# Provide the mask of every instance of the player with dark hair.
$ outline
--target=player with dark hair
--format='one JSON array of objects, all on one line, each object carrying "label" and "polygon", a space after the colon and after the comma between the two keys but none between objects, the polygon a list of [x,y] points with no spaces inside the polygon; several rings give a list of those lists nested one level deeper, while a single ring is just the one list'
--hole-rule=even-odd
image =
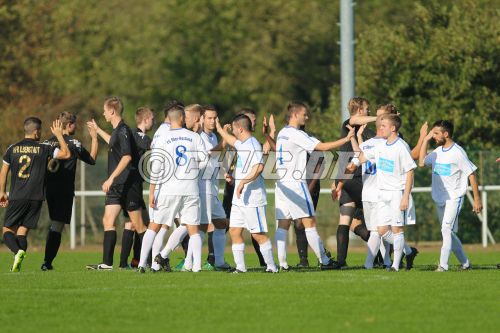
[{"label": "player with dark hair", "polygon": [[[63,136],[68,146],[72,156],[68,160],[61,161],[57,159],[52,159],[49,166],[49,172],[47,176],[47,204],[51,221],[46,241],[44,262],[41,266],[42,271],[53,270],[52,263],[58,252],[61,242],[61,237],[64,226],[70,224],[71,220],[75,190],[75,180],[77,161],[80,160],[90,165],[95,165],[98,148],[97,131],[92,127],[87,127],[91,138],[91,149],[90,153],[86,150],[80,142],[72,137],[76,131],[76,116],[69,112],[63,112],[58,116],[63,128]],[[44,142],[53,146],[59,148],[58,138],[54,136]]]},{"label": "player with dark hair", "polygon": [[[53,122],[51,129],[52,133],[58,140],[59,148],[39,142],[41,134],[42,121],[34,116],[24,120],[24,130],[25,136],[23,140],[8,147],[3,159],[3,164],[0,173],[0,206],[7,207],[3,230],[3,240],[5,244],[14,254],[14,260],[11,271],[16,272],[20,271],[22,261],[26,255],[28,245],[27,236],[30,229],[36,229],[43,201],[45,199],[46,175],[49,159],[56,158],[61,160],[70,158],[71,154],[64,138],[61,121],[57,120]],[[6,190],[7,179],[9,171],[11,171],[10,191],[8,196]]]},{"label": "player with dark hair", "polygon": [[143,200],[142,189],[142,179],[137,168],[138,164],[138,155],[132,131],[122,119],[123,105],[120,99],[116,97],[111,97],[106,100],[103,107],[105,120],[113,125],[113,131],[110,135],[99,128],[94,120],[87,124],[93,126],[99,135],[109,144],[108,159],[108,178],[102,185],[102,190],[106,193],[105,208],[103,219],[104,232],[103,251],[103,263],[92,265],[87,265],[87,269],[98,270],[112,270],[114,250],[117,237],[115,223],[117,217],[122,209],[127,211],[136,230],[141,238],[143,237],[146,227],[142,219],[142,204]]}]

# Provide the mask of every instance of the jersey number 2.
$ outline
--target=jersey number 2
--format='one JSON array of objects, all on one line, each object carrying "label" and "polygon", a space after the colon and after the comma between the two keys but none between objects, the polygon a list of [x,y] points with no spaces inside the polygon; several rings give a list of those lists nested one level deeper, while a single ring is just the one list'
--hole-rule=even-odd
[{"label": "jersey number 2", "polygon": [[21,155],[19,159],[19,164],[22,164],[20,168],[18,173],[18,177],[22,179],[26,179],[30,177],[30,175],[29,173],[25,173],[26,169],[30,166],[31,160],[31,158],[27,155]]}]

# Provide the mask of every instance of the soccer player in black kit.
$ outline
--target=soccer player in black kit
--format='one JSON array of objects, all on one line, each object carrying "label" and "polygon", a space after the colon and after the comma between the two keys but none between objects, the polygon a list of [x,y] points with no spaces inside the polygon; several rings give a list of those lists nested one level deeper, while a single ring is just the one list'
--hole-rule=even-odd
[{"label": "soccer player in black kit", "polygon": [[[51,130],[58,141],[60,148],[56,148],[39,142],[41,134],[42,121],[32,116],[24,121],[24,128],[25,136],[23,140],[8,147],[3,159],[3,164],[0,173],[0,206],[7,207],[3,230],[3,239],[5,244],[14,254],[14,260],[11,271],[16,272],[20,271],[21,264],[26,254],[27,246],[27,235],[30,229],[36,229],[43,201],[45,197],[46,175],[49,158],[68,159],[71,155],[63,136],[62,124],[59,120],[54,121]],[[11,184],[9,196],[6,192],[7,177],[11,170]]]},{"label": "soccer player in black kit", "polygon": [[[58,252],[61,242],[61,234],[65,225],[70,224],[72,212],[75,187],[75,180],[77,161],[80,160],[91,165],[95,165],[98,147],[97,135],[96,131],[91,127],[87,127],[91,138],[91,152],[89,153],[78,140],[72,138],[76,130],[76,116],[69,112],[63,112],[58,117],[63,129],[63,136],[72,156],[68,159],[63,161],[56,159],[50,160],[47,178],[47,187],[46,192],[49,215],[51,222],[46,241],[44,262],[41,267],[42,271],[53,270],[52,263]],[[58,138],[54,136],[44,142],[54,147],[59,148]]]},{"label": "soccer player in black kit", "polygon": [[146,228],[143,222],[141,212],[143,203],[142,186],[142,179],[137,168],[138,164],[138,155],[132,132],[122,119],[123,105],[120,99],[116,97],[111,97],[106,100],[103,107],[105,120],[111,123],[114,132],[110,135],[100,129],[94,121],[88,123],[89,126],[94,126],[98,134],[109,144],[108,157],[108,178],[102,185],[102,190],[106,193],[105,208],[103,219],[104,232],[103,251],[103,259],[101,264],[87,265],[87,269],[100,270],[112,270],[114,250],[117,237],[115,223],[121,209],[127,210],[135,229],[142,239]]}]

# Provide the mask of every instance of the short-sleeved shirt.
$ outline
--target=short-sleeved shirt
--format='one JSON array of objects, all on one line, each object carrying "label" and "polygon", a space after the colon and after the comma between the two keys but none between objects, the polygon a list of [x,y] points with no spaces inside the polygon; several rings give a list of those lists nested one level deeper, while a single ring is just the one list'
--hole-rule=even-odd
[{"label": "short-sleeved shirt", "polygon": [[119,185],[124,184],[131,179],[139,179],[140,176],[137,169],[138,161],[138,154],[132,131],[122,120],[113,130],[109,141],[108,160],[108,177],[113,173],[122,158],[127,155],[131,156],[132,160],[120,174],[114,179],[113,184]]},{"label": "short-sleeved shirt", "polygon": [[375,149],[364,152],[365,157],[369,160],[375,160],[377,170],[376,175],[378,190],[388,190],[392,191],[399,190],[404,190],[408,172],[416,168],[416,165],[410,154],[410,149],[407,143],[399,137],[391,144],[386,141],[385,143],[377,145]]},{"label": "short-sleeved shirt", "polygon": [[[363,184],[362,197],[362,201],[369,202],[378,202],[378,188],[376,176],[377,170],[376,163],[374,157],[362,165],[362,178]],[[374,151],[378,145],[387,143],[385,139],[380,137],[375,137],[363,142],[360,146],[361,151],[365,153]]]},{"label": "short-sleeved shirt", "polygon": [[135,128],[132,132],[136,147],[137,147],[137,151],[139,158],[140,159],[146,152],[147,151],[151,149],[151,147],[152,139],[145,133],[139,128]]},{"label": "short-sleeved shirt", "polygon": [[306,178],[307,154],[312,153],[317,145],[320,141],[314,137],[309,135],[303,131],[291,126],[286,126],[277,134],[276,149],[276,168],[279,179],[278,182],[301,182],[306,183]]},{"label": "short-sleeved shirt", "polygon": [[11,184],[9,194],[9,200],[33,200],[42,201],[45,199],[46,179],[46,175],[49,159],[57,156],[59,149],[32,139],[25,138],[24,140],[10,146],[3,157],[3,163],[9,166],[11,174]]},{"label": "short-sleeved shirt", "polygon": [[[255,165],[262,164],[264,163],[263,158],[262,147],[255,137],[251,136],[243,142],[238,140],[235,143],[235,148],[237,152],[237,158],[234,175],[235,181],[235,189],[237,189],[241,180],[247,177]],[[266,194],[264,180],[261,173],[256,179],[245,186],[239,199],[235,190],[233,195],[232,204],[237,206],[248,207],[259,207],[267,204]]]},{"label": "short-sleeved shirt", "polygon": [[425,165],[432,166],[432,197],[435,202],[443,202],[447,200],[456,199],[465,195],[468,183],[468,178],[477,168],[469,159],[463,148],[456,143],[444,150],[443,146],[438,147],[431,153],[425,157]]},{"label": "short-sleeved shirt", "polygon": [[[73,138],[68,135],[64,135],[65,142],[66,142],[71,153],[71,157],[66,160],[57,160],[47,174],[47,191],[52,191],[66,195],[74,196],[75,184],[75,178],[77,165],[77,161],[80,160],[91,165],[95,165],[95,161],[87,150],[82,146],[81,142]],[[57,148],[60,148],[57,138],[54,136],[43,142]]]},{"label": "short-sleeved shirt", "polygon": [[175,129],[163,130],[154,137],[151,158],[152,179],[155,184],[155,197],[160,198],[167,195],[199,195],[198,180],[200,169],[204,167],[207,157],[203,141],[198,133],[193,132],[184,128],[177,128]]},{"label": "short-sleeved shirt", "polygon": [[[374,137],[375,137],[375,132],[369,128],[365,128],[365,129],[362,134],[363,141],[366,141]],[[337,150],[344,152],[353,152],[353,148],[351,143],[350,141],[345,143]],[[347,120],[343,122],[341,129],[341,137],[346,137],[349,131],[349,130],[346,125],[349,125],[349,120],[351,119],[347,119]],[[354,174],[354,177],[361,177],[362,175],[362,170],[359,168],[357,168]],[[352,125],[353,128],[354,126],[355,131],[355,135],[356,137],[357,133],[361,126],[356,125]]]},{"label": "short-sleeved shirt", "polygon": [[199,185],[200,193],[209,193],[215,196],[219,195],[218,194],[219,188],[217,176],[218,168],[218,156],[210,155],[210,151],[218,145],[218,140],[216,134],[212,132],[212,133],[201,132],[200,135],[204,143],[207,154],[210,158],[207,162],[206,167],[200,172]]}]

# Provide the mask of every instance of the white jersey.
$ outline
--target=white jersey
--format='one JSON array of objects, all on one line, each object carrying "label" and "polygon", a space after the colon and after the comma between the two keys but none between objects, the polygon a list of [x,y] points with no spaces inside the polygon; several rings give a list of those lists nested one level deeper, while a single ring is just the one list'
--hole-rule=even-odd
[{"label": "white jersey", "polygon": [[303,131],[291,126],[285,126],[278,134],[276,144],[276,168],[279,179],[278,182],[306,182],[307,153],[312,153],[317,145],[320,141],[314,137],[310,136]]},{"label": "white jersey", "polygon": [[178,195],[182,196],[191,195],[199,195],[198,182],[199,171],[206,159],[206,150],[200,135],[184,128],[169,129],[156,132],[152,146],[151,163],[152,182],[156,183],[155,190],[155,197],[157,198],[169,195]]},{"label": "white jersey", "polygon": [[164,121],[156,131],[154,135],[152,140],[151,147],[153,147],[156,139],[164,135],[165,135],[166,132],[170,131],[170,123],[165,122]]},{"label": "white jersey", "polygon": [[[235,168],[235,189],[237,189],[240,182],[243,179],[247,176],[255,165],[264,163],[262,151],[262,147],[258,141],[253,136],[242,142],[237,140],[235,144],[235,148],[237,152],[237,160]],[[236,190],[235,190],[233,195],[232,204],[237,206],[252,207],[259,207],[267,204],[266,194],[263,176],[259,175],[255,180],[245,186],[239,199],[238,200]]]},{"label": "white jersey", "polygon": [[[377,171],[376,163],[374,157],[362,165],[362,179],[363,183],[362,196],[362,201],[367,202],[378,202],[378,187],[376,175]],[[387,143],[385,139],[380,137],[374,137],[360,144],[360,149],[366,154],[375,150],[378,145]]]},{"label": "white jersey", "polygon": [[206,132],[201,132],[200,135],[203,140],[207,155],[211,157],[208,160],[205,168],[200,171],[199,185],[200,193],[209,193],[217,197],[219,189],[217,176],[218,166],[218,156],[210,156],[210,152],[218,144],[218,140],[216,134],[214,133],[207,134]]},{"label": "white jersey", "polygon": [[432,166],[432,197],[435,202],[442,202],[459,198],[465,195],[467,188],[469,175],[473,173],[477,168],[468,158],[464,150],[456,142],[449,148],[444,150],[443,146],[438,147],[431,153],[425,157],[425,165]]},{"label": "white jersey", "polygon": [[365,152],[365,157],[369,160],[375,160],[377,170],[376,174],[378,190],[387,190],[389,191],[404,190],[408,172],[416,168],[416,165],[410,154],[410,149],[407,143],[399,137],[394,142],[390,144],[385,141],[384,143],[377,145],[375,149]]}]

